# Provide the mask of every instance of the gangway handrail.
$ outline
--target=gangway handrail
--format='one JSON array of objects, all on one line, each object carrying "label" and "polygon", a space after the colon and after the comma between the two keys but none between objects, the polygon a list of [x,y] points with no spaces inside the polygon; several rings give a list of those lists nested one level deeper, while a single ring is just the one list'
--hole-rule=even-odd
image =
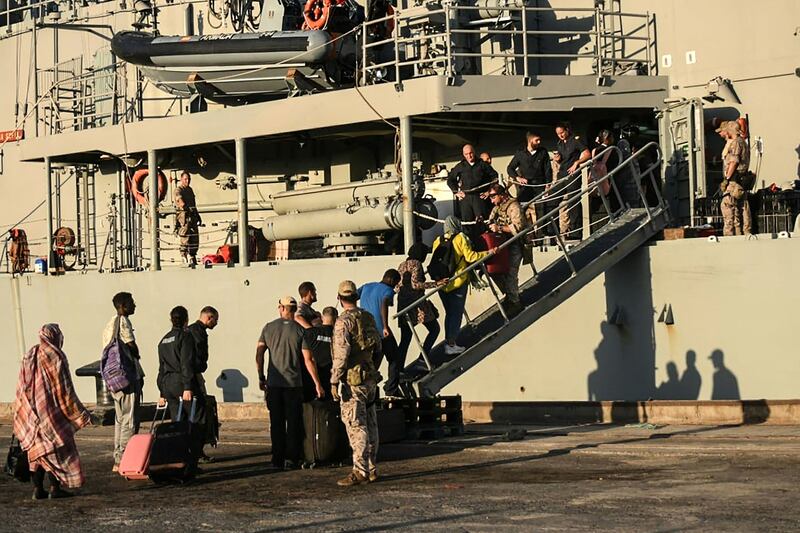
[{"label": "gangway handrail", "polygon": [[[484,265],[501,250],[549,224],[553,224],[560,211],[573,208],[580,203],[583,198],[595,192],[603,182],[609,180],[620,202],[620,210],[624,209],[625,205],[612,177],[633,163],[652,148],[655,148],[657,154],[656,161],[643,172],[633,173],[640,199],[647,213],[649,223],[652,219],[654,214],[648,206],[646,197],[641,188],[641,177],[649,173],[658,200],[657,213],[667,208],[652,172],[661,164],[662,156],[658,142],[650,142],[631,155],[603,177],[590,183],[568,199],[566,205],[559,205],[538,219],[535,223],[519,232],[496,248],[496,252],[491,252],[481,259],[469,265],[465,269],[454,274],[451,280],[468,274],[480,267],[487,276],[487,279],[499,309],[506,323],[510,320],[503,308]],[[430,371],[433,367],[417,336],[410,318],[410,312],[445,288],[448,284],[442,284],[430,290],[392,316],[392,320],[405,316],[420,347],[423,358]],[[609,151],[614,150],[621,154],[620,148],[612,145],[594,155],[566,178],[583,171],[589,164]],[[562,252],[574,275],[577,273],[569,255],[569,251],[557,233],[557,239]],[[604,194],[600,193],[607,211],[609,207]],[[615,220],[614,214],[609,212],[609,224]],[[536,198],[543,196],[547,192],[542,192]],[[536,199],[524,204],[528,205]]]}]

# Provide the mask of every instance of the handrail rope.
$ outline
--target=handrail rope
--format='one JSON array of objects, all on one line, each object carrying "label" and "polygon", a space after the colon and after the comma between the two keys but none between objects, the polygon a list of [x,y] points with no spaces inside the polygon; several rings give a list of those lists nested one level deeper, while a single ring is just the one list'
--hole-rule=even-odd
[{"label": "handrail rope", "polygon": [[[496,248],[494,253],[489,253],[481,259],[471,264],[463,270],[454,274],[454,278],[461,277],[475,270],[494,256],[501,250],[509,246],[530,233],[538,230],[554,221],[562,207],[557,207],[546,214],[534,224],[516,234]],[[591,183],[580,195],[568,201],[573,202],[575,198],[582,199],[582,197],[593,193],[603,182],[608,180],[622,169],[626,167],[643,154],[652,146],[656,148],[658,154],[657,161],[641,175],[651,172],[661,161],[662,157],[657,143],[650,142],[600,179]],[[442,285],[431,290],[392,316],[395,319],[411,311],[443,289],[447,285]],[[663,199],[659,196],[659,208],[663,208]],[[576,203],[568,208],[570,208],[580,204]],[[563,254],[568,255],[565,249]],[[613,146],[606,149],[617,147]]]}]

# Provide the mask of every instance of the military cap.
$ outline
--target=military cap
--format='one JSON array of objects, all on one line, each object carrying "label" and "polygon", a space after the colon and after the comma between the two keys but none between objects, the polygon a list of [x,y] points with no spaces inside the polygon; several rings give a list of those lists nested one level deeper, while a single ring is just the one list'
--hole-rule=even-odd
[{"label": "military cap", "polygon": [[339,284],[338,289],[338,295],[345,297],[351,297],[357,294],[357,290],[356,286],[354,282],[349,280],[344,280]]},{"label": "military cap", "polygon": [[730,121],[721,121],[719,125],[715,130],[715,132],[719,133],[726,130]]}]

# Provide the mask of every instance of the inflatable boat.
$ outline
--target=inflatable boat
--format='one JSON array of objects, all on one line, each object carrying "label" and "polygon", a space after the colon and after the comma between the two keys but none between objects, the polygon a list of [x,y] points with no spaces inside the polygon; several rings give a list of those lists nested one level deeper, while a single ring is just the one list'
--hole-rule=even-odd
[{"label": "inflatable boat", "polygon": [[211,100],[229,104],[244,103],[285,96],[293,90],[310,91],[352,86],[356,61],[357,47],[353,38],[336,38],[334,34],[324,30],[300,30],[234,34],[220,34],[197,36],[155,36],[146,32],[130,31],[117,33],[112,39],[111,48],[118,58],[139,66],[145,76],[163,90],[182,96],[200,94]]}]

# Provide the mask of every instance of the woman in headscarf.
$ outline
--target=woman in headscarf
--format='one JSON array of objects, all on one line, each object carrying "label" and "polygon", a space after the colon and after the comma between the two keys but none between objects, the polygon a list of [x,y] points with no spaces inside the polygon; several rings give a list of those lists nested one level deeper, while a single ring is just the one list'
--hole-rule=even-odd
[{"label": "woman in headscarf", "polygon": [[[416,242],[408,249],[408,258],[397,267],[402,278],[398,287],[398,309],[403,309],[424,295],[425,290],[435,287],[438,283],[434,281],[426,281],[423,264],[429,252],[428,246],[421,242]],[[401,334],[398,359],[401,370],[405,365],[405,360],[413,336],[412,327],[422,323],[428,332],[423,343],[423,352],[429,354],[440,331],[440,327],[438,323],[438,313],[431,301],[425,300],[413,310],[409,311],[406,316],[398,317]],[[386,395],[400,396],[399,383],[387,383]]]},{"label": "woman in headscarf", "polygon": [[[58,324],[45,324],[39,332],[39,344],[31,348],[23,359],[17,386],[13,429],[22,447],[27,453],[34,486],[33,499],[60,498],[73,495],[61,488],[79,488],[85,481],[74,436],[77,431],[91,423],[90,414],[75,393],[66,356],[62,350],[64,338]],[[45,474],[50,479],[49,493],[44,488]]]},{"label": "woman in headscarf", "polygon": [[456,339],[460,330],[462,316],[464,312],[466,297],[470,279],[470,274],[457,275],[471,264],[477,262],[496,250],[496,248],[486,251],[475,251],[469,238],[462,230],[461,220],[451,215],[444,220],[444,235],[436,239],[433,244],[433,252],[444,242],[450,242],[453,248],[455,259],[455,274],[444,288],[439,292],[445,311],[445,336],[446,344],[444,348],[445,355],[456,355],[464,352],[466,348],[456,344]]}]

